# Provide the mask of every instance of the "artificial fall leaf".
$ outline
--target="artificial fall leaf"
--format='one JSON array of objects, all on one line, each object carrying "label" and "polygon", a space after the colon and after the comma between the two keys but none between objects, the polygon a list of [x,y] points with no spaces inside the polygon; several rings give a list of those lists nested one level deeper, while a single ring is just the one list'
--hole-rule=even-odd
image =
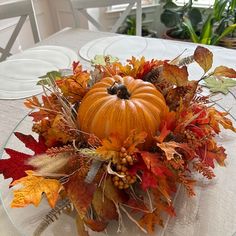
[{"label": "artificial fall leaf", "polygon": [[191,159],[195,157],[195,152],[185,143],[179,143],[172,141],[168,142],[158,143],[156,145],[163,150],[168,161],[174,159],[175,155],[182,157],[182,152],[181,153],[176,151],[175,149],[178,148],[187,153],[188,155],[188,159]]},{"label": "artificial fall leaf", "polygon": [[194,59],[204,71],[205,73],[211,69],[213,62],[213,53],[206,48],[202,47],[203,46],[198,46],[194,52]]},{"label": "artificial fall leaf", "polygon": [[116,187],[114,185],[110,177],[109,177],[105,180],[104,185],[104,192],[106,197],[112,201],[117,204],[118,203],[124,203],[128,200],[125,192],[120,190]]},{"label": "artificial fall leaf", "polygon": [[229,129],[235,132],[236,132],[236,128],[233,126],[232,122],[229,118],[225,117],[229,114],[226,112],[220,112],[216,110],[217,109],[211,107],[211,108],[208,109],[208,115],[210,120],[209,123],[216,133],[219,133],[220,131],[219,123],[220,124],[226,129]]},{"label": "artificial fall leaf", "polygon": [[141,186],[144,191],[145,191],[149,188],[157,188],[158,183],[157,178],[153,173],[147,171],[142,174],[142,179]]},{"label": "artificial fall leaf", "polygon": [[145,138],[147,137],[147,133],[146,132],[142,132],[138,133],[137,132],[136,130],[132,130],[129,136],[124,142],[123,147],[125,147],[127,152],[127,153],[132,154],[132,153],[137,151],[139,150],[135,147],[139,144],[141,144],[145,142]]},{"label": "artificial fall leaf", "polygon": [[76,173],[70,177],[68,182],[64,184],[65,190],[68,197],[70,199],[74,206],[77,212],[80,216],[83,219],[87,212],[87,210],[91,203],[92,203],[93,195],[96,189],[96,187],[94,183],[86,183],[83,177],[82,179],[79,172]]},{"label": "artificial fall leaf", "polygon": [[120,74],[124,76],[128,75],[131,76],[136,79],[143,79],[147,73],[151,71],[154,67],[162,66],[163,65],[163,61],[156,60],[146,61],[144,56],[139,59],[133,57],[129,60],[127,60],[128,62],[128,64],[124,66],[122,65],[120,65]]},{"label": "artificial fall leaf", "polygon": [[154,174],[159,177],[168,176],[173,176],[172,172],[166,167],[162,164],[160,160],[161,158],[160,154],[156,153],[145,152],[141,152],[142,159],[143,159],[148,169],[149,170]]},{"label": "artificial fall leaf", "polygon": [[24,103],[25,106],[30,109],[34,109],[34,108],[42,106],[41,105],[41,104],[36,96],[31,97],[33,98],[27,99],[26,100]]},{"label": "artificial fall leaf", "polygon": [[107,222],[96,220],[85,218],[84,221],[85,224],[91,229],[96,232],[101,232],[105,230],[108,224]]},{"label": "artificial fall leaf", "polygon": [[163,222],[162,219],[161,219],[159,214],[155,211],[154,212],[145,214],[143,216],[139,221],[139,224],[145,229],[146,229],[149,234],[152,234],[153,233],[155,229],[155,225],[158,225],[163,226]]},{"label": "artificial fall leaf", "polygon": [[82,69],[82,65],[77,65],[76,69],[73,71],[76,72],[72,75],[61,79],[56,81],[57,83],[57,85],[61,90],[63,94],[71,103],[75,103],[81,100],[88,90],[88,84],[90,79],[90,75],[87,71],[83,71]]},{"label": "artificial fall leaf", "polygon": [[167,123],[165,123],[161,130],[160,134],[156,137],[155,136],[155,140],[159,143],[162,143],[165,139],[170,133],[171,132],[167,127]]},{"label": "artificial fall leaf", "polygon": [[9,178],[13,178],[13,182],[14,181],[23,177],[26,176],[25,171],[34,169],[32,166],[27,164],[27,161],[34,155],[43,153],[46,151],[46,147],[44,141],[44,140],[40,135],[39,137],[39,141],[36,141],[31,135],[27,135],[17,132],[15,132],[16,137],[25,144],[25,146],[33,151],[35,153],[32,155],[27,154],[7,148],[5,148],[6,153],[11,157],[8,159],[1,159],[0,162],[0,173],[3,174],[3,175],[5,179]]},{"label": "artificial fall leaf", "polygon": [[54,208],[59,197],[59,193],[62,187],[62,186],[58,180],[52,179],[46,179],[40,176],[35,176],[33,171],[26,171],[27,176],[15,181],[10,185],[14,186],[18,184],[20,184],[24,186],[18,190],[14,190],[14,198],[11,204],[11,207],[24,207],[30,204],[32,204],[37,207],[40,204],[42,197],[43,192],[46,196],[49,204],[52,208]]},{"label": "artificial fall leaf", "polygon": [[225,94],[227,94],[228,93],[230,88],[236,86],[236,80],[230,79],[219,79],[215,77],[212,76],[212,77],[207,78],[203,81],[205,81],[204,87],[205,86],[209,88],[211,92],[215,93],[219,92]]},{"label": "artificial fall leaf", "polygon": [[[75,138],[69,131],[69,129],[62,115],[61,114],[57,114],[59,115],[56,115],[52,123],[50,128],[47,130],[46,143],[47,146],[50,147],[54,146],[58,142],[65,144],[70,141],[73,141]],[[67,130],[68,132],[66,132]]]},{"label": "artificial fall leaf", "polygon": [[120,60],[116,57],[110,56],[112,55],[103,56],[105,55],[97,55],[94,57],[95,58],[91,60],[92,65],[99,65],[106,66],[107,63],[110,64],[114,63]]},{"label": "artificial fall leaf", "polygon": [[204,148],[200,148],[198,151],[199,156],[203,163],[204,163],[208,166],[212,167],[213,168],[215,167],[214,163],[214,159],[220,166],[225,166],[224,160],[225,162],[226,156],[225,149],[222,147],[217,147],[213,150],[210,151],[203,147]]},{"label": "artificial fall leaf", "polygon": [[196,182],[196,181],[187,177],[182,173],[180,173],[178,177],[178,180],[185,188],[189,197],[191,197],[195,196],[194,187],[194,186]]},{"label": "artificial fall leaf", "polygon": [[236,71],[234,69],[226,67],[227,66],[219,66],[217,67],[216,67],[213,73],[214,76],[220,77],[235,78],[236,78]]},{"label": "artificial fall leaf", "polygon": [[116,162],[118,161],[119,153],[120,150],[122,146],[122,142],[119,137],[119,134],[115,134],[113,133],[107,138],[102,140],[102,146],[101,146],[96,149],[96,153],[102,157],[102,158],[106,160],[113,159],[115,163]]},{"label": "artificial fall leaf", "polygon": [[94,194],[92,202],[92,205],[96,213],[101,219],[108,220],[113,220],[118,218],[118,214],[117,213],[116,208],[113,202],[104,195],[103,194],[101,188],[98,188]]},{"label": "artificial fall leaf", "polygon": [[166,62],[164,62],[162,74],[162,77],[167,81],[168,81],[177,86],[183,86],[187,85],[188,79],[188,74],[187,67],[185,66],[181,67],[181,68],[175,65],[172,65]]},{"label": "artificial fall leaf", "polygon": [[43,137],[41,136],[40,135],[38,141],[31,135],[26,135],[19,132],[16,132],[14,133],[17,138],[25,144],[25,147],[33,151],[34,153],[34,155],[41,154],[45,152],[47,148],[45,144],[45,141]]},{"label": "artificial fall leaf", "polygon": [[138,150],[136,147],[139,144],[141,144],[145,142],[145,137],[146,139],[147,134],[144,132],[137,133],[136,130],[132,130],[129,136],[128,136],[126,140],[122,141],[119,134],[117,133],[113,133],[107,138],[102,140],[102,146],[101,146],[96,149],[96,153],[97,153],[102,156],[105,160],[112,159],[113,159],[113,163],[117,163],[119,160],[119,151],[120,153],[122,147],[126,149],[127,153],[127,154],[131,154]]},{"label": "artificial fall leaf", "polygon": [[172,141],[169,142],[157,143],[157,146],[161,148],[161,150],[163,150],[168,161],[169,160],[174,159],[174,155],[180,156],[180,154],[174,149],[180,146],[180,144],[176,142]]}]

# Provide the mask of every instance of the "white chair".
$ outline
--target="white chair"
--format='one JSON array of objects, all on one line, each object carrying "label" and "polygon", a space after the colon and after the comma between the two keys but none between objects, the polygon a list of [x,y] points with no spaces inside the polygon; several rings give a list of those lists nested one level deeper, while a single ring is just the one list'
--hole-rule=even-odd
[{"label": "white chair", "polygon": [[115,33],[122,24],[132,9],[136,2],[136,35],[141,36],[142,22],[142,13],[141,0],[71,0],[71,3],[75,21],[76,25],[76,27],[80,27],[79,17],[78,13],[80,13],[100,31],[109,31],[96,20],[87,12],[87,9],[92,8],[97,8],[113,6],[114,5],[127,4],[127,7],[116,22],[112,27],[111,32]]},{"label": "white chair", "polygon": [[40,41],[40,39],[37,22],[36,21],[34,8],[31,0],[20,0],[16,1],[11,1],[0,3],[0,20],[10,18],[16,17],[20,17],[20,18],[14,29],[12,34],[10,38],[5,47],[6,48],[0,48],[0,52],[2,55],[1,54],[0,61],[6,60],[5,59],[12,54],[10,52],[11,50],[13,45],[26,20],[26,19],[28,15],[31,27],[34,40],[35,44],[36,43]]}]

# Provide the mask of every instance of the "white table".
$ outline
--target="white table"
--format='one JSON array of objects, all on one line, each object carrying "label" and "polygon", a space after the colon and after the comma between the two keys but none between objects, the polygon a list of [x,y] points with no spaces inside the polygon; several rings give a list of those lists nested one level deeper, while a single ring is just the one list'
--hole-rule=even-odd
[{"label": "white table", "polygon": [[[170,219],[162,234],[157,234],[164,236],[232,236],[236,229],[236,158],[234,157],[236,152],[236,135],[229,131],[224,131],[222,135],[223,139],[219,139],[220,143],[224,141],[224,145],[227,149],[228,154],[228,164],[226,168],[216,168],[217,178],[210,184],[203,182],[196,187],[196,197],[191,199],[187,198],[182,188],[175,200],[176,208],[177,218]],[[39,45],[56,45],[69,47],[76,52],[87,42],[97,38],[115,35],[110,33],[94,32],[78,29],[67,29],[54,35],[40,43]],[[0,146],[4,145],[7,138],[18,122],[27,114],[28,110],[23,106],[23,100],[0,100],[0,118],[1,122],[0,129]],[[1,205],[0,208],[0,236],[16,236],[20,235],[14,227],[8,218]],[[236,51],[215,47],[210,47],[216,55],[217,63],[224,63],[221,58],[226,56],[228,62],[235,63],[236,59]],[[222,95],[218,95],[222,100],[218,102],[226,109],[232,108],[230,112],[236,116],[236,101],[230,94],[226,96]],[[167,45],[176,45],[183,49],[187,46],[193,49],[197,46],[188,42],[188,44],[180,42],[161,40],[157,40],[157,48],[160,41]],[[83,64],[88,65],[85,61],[81,60]],[[236,89],[232,89],[232,92],[236,93]],[[234,69],[236,69],[236,64],[234,64]],[[58,233],[54,235],[60,236]],[[168,46],[167,47],[167,55],[168,53]],[[175,53],[172,50],[171,54]]]}]

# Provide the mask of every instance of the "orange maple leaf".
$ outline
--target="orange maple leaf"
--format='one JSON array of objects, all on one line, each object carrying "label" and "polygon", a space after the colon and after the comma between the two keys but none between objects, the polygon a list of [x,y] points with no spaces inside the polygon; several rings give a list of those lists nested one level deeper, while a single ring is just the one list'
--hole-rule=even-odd
[{"label": "orange maple leaf", "polygon": [[98,153],[104,160],[113,159],[114,163],[118,162],[119,154],[121,150],[122,147],[126,149],[127,153],[127,154],[131,154],[139,150],[136,146],[145,142],[145,137],[146,139],[147,134],[144,132],[137,133],[136,130],[132,130],[129,136],[123,142],[118,133],[114,134],[113,132],[108,138],[102,140],[102,146],[101,146],[96,149],[96,153]]},{"label": "orange maple leaf", "polygon": [[36,207],[39,205],[42,198],[42,196],[43,192],[46,196],[49,204],[52,208],[54,208],[59,197],[59,193],[62,188],[62,187],[61,183],[57,180],[53,179],[46,179],[40,176],[35,176],[33,171],[29,170],[30,171],[26,171],[27,176],[22,178],[15,181],[11,184],[13,186],[18,184],[22,184],[24,187],[17,190],[14,190],[14,198],[11,204],[11,207],[15,208],[24,207],[30,204],[32,204],[36,206]]},{"label": "orange maple leaf", "polygon": [[226,112],[220,112],[215,109],[215,108],[212,107],[208,109],[208,114],[210,121],[209,123],[216,133],[219,133],[220,131],[219,124],[221,124],[225,129],[229,129],[235,132],[236,132],[236,128],[233,125],[231,120],[226,117],[229,114]]},{"label": "orange maple leaf", "polygon": [[143,216],[139,221],[140,226],[147,230],[148,233],[151,234],[153,233],[155,229],[155,225],[157,224],[158,225],[163,226],[163,220],[161,219],[159,214],[155,211],[154,212],[145,214]]}]

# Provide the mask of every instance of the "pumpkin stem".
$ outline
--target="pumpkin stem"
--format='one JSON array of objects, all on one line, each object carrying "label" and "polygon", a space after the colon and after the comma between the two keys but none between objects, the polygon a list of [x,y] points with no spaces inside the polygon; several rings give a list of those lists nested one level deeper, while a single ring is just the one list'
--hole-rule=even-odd
[{"label": "pumpkin stem", "polygon": [[111,87],[110,86],[107,90],[109,94],[114,95],[116,94],[118,98],[119,97],[121,99],[129,99],[131,95],[130,94],[126,86],[122,84],[117,84],[119,83],[115,82],[114,83]]}]

